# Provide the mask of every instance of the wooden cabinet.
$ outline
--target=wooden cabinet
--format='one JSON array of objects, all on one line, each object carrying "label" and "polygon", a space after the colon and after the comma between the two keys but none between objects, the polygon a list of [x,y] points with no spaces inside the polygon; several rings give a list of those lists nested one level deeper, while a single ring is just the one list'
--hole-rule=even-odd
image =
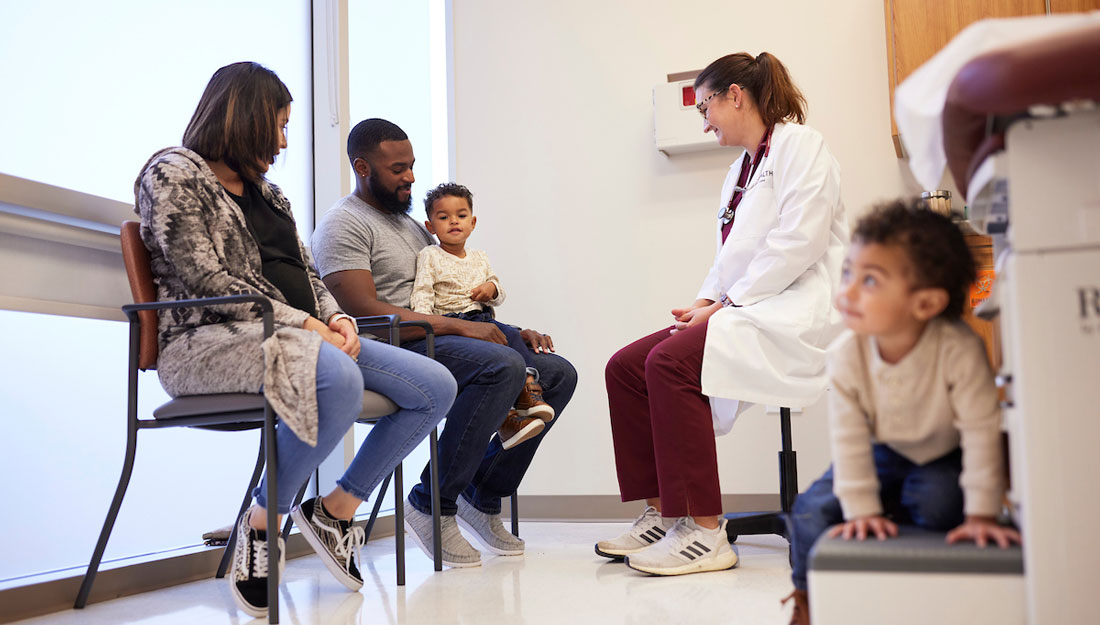
[{"label": "wooden cabinet", "polygon": [[1067,12],[1079,12],[1100,9],[1100,0],[884,0],[887,43],[887,53],[892,134],[896,151],[899,158],[904,156],[896,124],[893,118],[894,90],[905,78],[942,48],[956,35],[973,22],[990,17],[1008,17]]}]

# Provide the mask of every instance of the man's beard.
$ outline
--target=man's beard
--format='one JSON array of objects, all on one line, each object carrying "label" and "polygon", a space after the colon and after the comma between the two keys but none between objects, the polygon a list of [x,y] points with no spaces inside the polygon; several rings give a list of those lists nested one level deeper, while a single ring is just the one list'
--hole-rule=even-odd
[{"label": "man's beard", "polygon": [[[368,179],[369,187],[372,195],[376,201],[381,205],[376,207],[393,214],[403,214],[411,211],[412,198],[410,193],[409,198],[403,202],[399,199],[396,190],[392,192],[384,188],[373,170]],[[406,187],[398,187],[399,190]]]}]

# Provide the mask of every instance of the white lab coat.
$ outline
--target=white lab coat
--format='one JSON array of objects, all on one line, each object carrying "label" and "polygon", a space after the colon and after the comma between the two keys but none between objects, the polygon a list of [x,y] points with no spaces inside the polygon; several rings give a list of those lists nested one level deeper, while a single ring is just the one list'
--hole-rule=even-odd
[{"label": "white lab coat", "polygon": [[[748,182],[725,245],[721,240],[722,220],[718,220],[718,253],[697,297],[718,301],[725,295],[739,307],[723,307],[709,318],[702,369],[702,392],[710,397],[716,434],[726,434],[737,416],[755,402],[799,408],[814,403],[826,388],[825,348],[840,329],[840,318],[832,304],[850,237],[840,193],[840,168],[817,131],[803,125],[777,123],[772,134],[770,151]],[[719,215],[723,212],[735,188],[745,154],[731,165],[722,191]]]}]

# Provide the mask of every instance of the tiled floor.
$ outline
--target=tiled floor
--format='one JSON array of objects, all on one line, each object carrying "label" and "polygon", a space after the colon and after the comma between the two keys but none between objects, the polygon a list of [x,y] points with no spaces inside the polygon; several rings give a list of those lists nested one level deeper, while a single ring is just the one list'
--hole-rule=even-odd
[{"label": "tiled floor", "polygon": [[[288,561],[281,599],[281,622],[294,625],[317,624],[329,625],[482,623],[535,624],[582,623],[656,625],[725,623],[762,625],[787,623],[789,608],[781,608],[779,600],[790,591],[786,541],[776,536],[744,537],[737,545],[742,563],[734,570],[667,578],[648,577],[594,555],[593,542],[625,530],[626,524],[564,523],[530,523],[520,525],[528,553],[520,558],[486,557],[482,568],[433,570],[430,561],[409,540],[406,587],[396,587],[393,538],[371,542],[364,550],[366,585],[357,593],[349,592],[329,574],[316,556]],[[93,605],[82,611],[68,611],[24,621],[26,625],[38,624],[236,624],[254,621],[236,609],[225,581],[213,579]]]}]

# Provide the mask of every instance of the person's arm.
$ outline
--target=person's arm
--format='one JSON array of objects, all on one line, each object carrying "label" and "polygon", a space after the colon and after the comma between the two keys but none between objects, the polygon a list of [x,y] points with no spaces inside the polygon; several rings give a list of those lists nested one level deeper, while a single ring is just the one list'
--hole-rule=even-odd
[{"label": "person's arm", "polygon": [[962,338],[946,346],[944,358],[948,375],[949,398],[957,418],[955,425],[960,432],[960,443],[963,453],[960,485],[963,489],[966,518],[963,524],[949,532],[946,539],[949,544],[970,539],[983,548],[989,540],[1006,549],[1011,542],[1020,543],[1022,538],[1015,529],[998,525],[995,519],[1000,509],[1005,486],[1003,478],[1004,462],[1001,444],[1001,414],[996,386],[983,344],[977,336],[967,331]]},{"label": "person's arm", "polygon": [[[448,335],[458,335],[501,344],[508,344],[503,334],[494,324],[473,322],[449,317],[424,314],[383,302],[378,299],[372,272],[364,270],[348,270],[335,272],[324,276],[323,282],[332,293],[345,312],[356,317],[393,314],[400,316],[403,321],[424,321],[430,324],[437,336]],[[414,327],[402,331],[401,335],[403,339],[423,338],[423,331]]]},{"label": "person's arm", "polygon": [[829,355],[829,368],[833,386],[828,401],[831,443],[833,458],[834,491],[840,502],[845,521],[829,530],[828,537],[863,540],[872,535],[881,540],[898,535],[897,525],[883,516],[876,469],[873,460],[871,427],[865,411],[860,404],[857,380],[863,378],[860,364],[859,343],[853,340]]},{"label": "person's arm", "polygon": [[431,251],[432,246],[422,249],[417,258],[416,274],[410,300],[410,309],[417,313],[428,315],[434,311],[435,295],[434,285],[437,267],[434,261],[434,256]]},{"label": "person's arm", "polygon": [[766,237],[765,244],[749,263],[743,274],[726,292],[727,299],[740,306],[751,305],[782,292],[825,255],[829,245],[835,209],[840,203],[839,169],[818,134],[801,133],[783,146],[783,154],[776,154],[775,190],[780,222]]},{"label": "person's arm", "polygon": [[493,270],[489,261],[487,255],[484,251],[478,251],[480,261],[483,265],[485,278],[483,282],[471,290],[471,297],[475,302],[484,303],[490,306],[495,307],[499,306],[504,302],[506,295],[500,283],[499,279]]},{"label": "person's arm", "polygon": [[882,515],[877,474],[873,459],[871,426],[867,415],[860,401],[860,379],[865,383],[860,342],[853,336],[836,346],[836,350],[828,355],[828,367],[832,388],[828,395],[828,413],[831,449],[833,457],[834,491],[840,502],[846,520]]}]

